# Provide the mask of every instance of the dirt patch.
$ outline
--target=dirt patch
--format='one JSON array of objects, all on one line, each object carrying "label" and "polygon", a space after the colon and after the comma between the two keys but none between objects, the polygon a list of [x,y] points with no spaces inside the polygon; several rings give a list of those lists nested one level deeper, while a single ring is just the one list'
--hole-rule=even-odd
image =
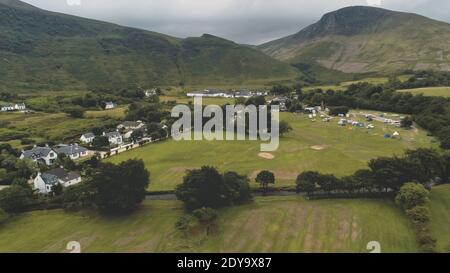
[{"label": "dirt patch", "polygon": [[330,146],[326,145],[313,145],[315,146],[311,146],[311,149],[318,151],[324,150],[328,148]]},{"label": "dirt patch", "polygon": [[259,153],[258,156],[265,159],[271,160],[275,158],[275,156],[273,154],[269,153]]}]

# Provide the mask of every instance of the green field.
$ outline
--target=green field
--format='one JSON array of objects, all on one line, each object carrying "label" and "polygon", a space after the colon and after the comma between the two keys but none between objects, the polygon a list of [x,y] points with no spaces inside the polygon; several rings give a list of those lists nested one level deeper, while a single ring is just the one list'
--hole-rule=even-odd
[{"label": "green field", "polygon": [[[313,122],[303,115],[281,113],[281,119],[289,122],[294,130],[282,138],[279,149],[273,153],[274,159],[265,159],[259,156],[261,143],[252,141],[184,141],[178,142],[170,140],[153,144],[112,157],[108,160],[115,163],[132,158],[142,158],[151,174],[150,191],[171,190],[181,182],[186,170],[208,165],[217,167],[222,171],[235,171],[255,178],[258,172],[265,169],[272,170],[276,175],[276,186],[293,186],[296,178],[300,172],[308,170],[315,170],[327,173],[331,173],[341,176],[351,174],[358,169],[366,167],[366,163],[371,159],[376,157],[403,153],[406,148],[412,148],[433,146],[431,138],[427,136],[425,130],[405,130],[381,123],[375,122],[376,130],[358,129],[351,130],[337,125],[337,119],[327,124],[320,121]],[[397,139],[383,139],[384,133],[392,133],[399,130],[401,137]]]},{"label": "green field", "polygon": [[411,89],[399,90],[399,92],[406,92],[411,93],[414,95],[422,94],[425,96],[431,96],[448,97],[446,98],[450,97],[450,87],[428,87],[426,88],[421,88]]},{"label": "green field", "polygon": [[123,119],[125,116],[128,106],[121,106],[114,109],[109,110],[91,111],[86,111],[84,115],[85,118],[111,118],[119,120]]},{"label": "green field", "polygon": [[63,113],[42,113],[42,112],[27,114],[17,112],[13,113],[0,113],[0,122],[6,123],[0,130],[0,136],[2,139],[7,138],[7,139],[12,138],[9,142],[15,147],[20,147],[20,139],[25,138],[29,138],[38,142],[41,141],[59,141],[70,140],[76,138],[84,132],[93,128],[115,123],[115,120],[106,118],[94,118],[78,119],[72,118]]},{"label": "green field", "polygon": [[63,252],[68,241],[79,241],[84,252],[368,252],[365,247],[369,241],[380,241],[383,252],[416,252],[417,248],[412,227],[399,209],[389,201],[365,200],[340,200],[306,201],[301,196],[258,198],[252,204],[221,210],[217,228],[212,235],[206,237],[202,230],[193,235],[185,237],[174,229],[174,225],[179,216],[183,214],[182,204],[177,201],[146,201],[139,211],[130,216],[122,218],[104,218],[93,213],[68,213],[61,210],[32,212],[12,218],[4,226],[0,227],[0,252]]},{"label": "green field", "polygon": [[438,239],[438,251],[450,253],[450,193],[450,185],[443,185],[432,189],[431,197],[431,204],[432,218],[431,227],[433,235]]}]

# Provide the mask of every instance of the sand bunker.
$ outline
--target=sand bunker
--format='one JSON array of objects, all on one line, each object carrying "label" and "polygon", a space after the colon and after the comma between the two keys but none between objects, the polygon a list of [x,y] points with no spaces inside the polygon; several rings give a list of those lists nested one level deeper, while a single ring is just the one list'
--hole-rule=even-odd
[{"label": "sand bunker", "polygon": [[313,145],[315,146],[311,146],[311,149],[318,151],[324,150],[325,149],[329,147],[326,145]]},{"label": "sand bunker", "polygon": [[275,157],[273,154],[269,153],[259,153],[258,156],[265,159],[274,159]]}]

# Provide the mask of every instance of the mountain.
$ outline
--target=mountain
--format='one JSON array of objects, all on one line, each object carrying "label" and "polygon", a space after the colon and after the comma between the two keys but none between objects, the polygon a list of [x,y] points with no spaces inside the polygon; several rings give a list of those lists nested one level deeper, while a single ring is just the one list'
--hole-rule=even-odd
[{"label": "mountain", "polygon": [[416,14],[397,12],[384,9],[364,6],[354,6],[345,8],[326,14],[316,23],[307,27],[296,34],[261,45],[257,47],[267,54],[280,60],[287,61],[293,64],[310,64],[319,65],[325,68],[350,73],[380,72],[384,73],[412,69],[417,70],[430,69],[450,71],[450,24],[433,20]]},{"label": "mountain", "polygon": [[292,67],[268,56],[257,49],[241,45],[210,35],[194,38],[180,39],[157,33],[43,10],[17,0],[0,0],[0,91],[14,89],[49,89],[92,88],[109,89],[133,86],[148,87],[159,85],[239,83],[250,80],[289,78],[293,76],[294,71]]}]

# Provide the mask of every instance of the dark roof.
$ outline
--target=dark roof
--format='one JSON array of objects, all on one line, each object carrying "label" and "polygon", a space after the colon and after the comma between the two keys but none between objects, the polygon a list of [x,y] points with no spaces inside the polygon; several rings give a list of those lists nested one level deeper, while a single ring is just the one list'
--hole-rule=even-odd
[{"label": "dark roof", "polygon": [[55,150],[57,154],[73,155],[76,154],[83,153],[88,151],[89,150],[81,146],[75,145],[58,145],[60,146],[56,149]]},{"label": "dark roof", "polygon": [[30,150],[24,151],[22,153],[25,158],[36,159],[40,158],[45,157],[52,151],[53,151],[51,148],[47,147],[41,147],[37,146]]},{"label": "dark roof", "polygon": [[41,178],[43,179],[44,183],[52,185],[59,183],[59,179],[60,180],[64,182],[73,181],[71,180],[77,179],[81,177],[79,173],[73,172],[68,172],[66,171],[62,168],[55,168],[57,169],[50,170],[41,174]]}]

